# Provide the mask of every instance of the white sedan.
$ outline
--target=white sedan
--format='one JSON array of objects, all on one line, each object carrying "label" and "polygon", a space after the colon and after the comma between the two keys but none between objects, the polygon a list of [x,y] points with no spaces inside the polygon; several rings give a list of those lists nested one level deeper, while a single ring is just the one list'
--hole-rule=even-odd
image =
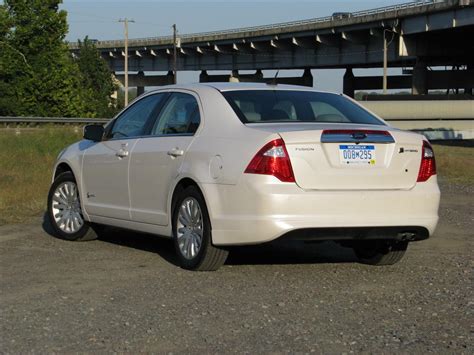
[{"label": "white sedan", "polygon": [[96,238],[101,226],[108,225],[173,238],[181,267],[196,270],[215,270],[225,262],[229,246],[263,243],[282,238],[315,242],[331,240],[353,249],[361,262],[376,265],[393,264],[401,259],[409,242],[429,238],[437,225],[440,194],[437,181],[434,153],[429,143],[422,135],[394,128],[344,95],[316,91],[310,88],[282,85],[209,83],[166,87],[140,96],[105,126],[89,125],[84,128],[84,139],[66,148],[58,157],[48,200],[48,215],[57,236],[69,240],[87,240]]}]

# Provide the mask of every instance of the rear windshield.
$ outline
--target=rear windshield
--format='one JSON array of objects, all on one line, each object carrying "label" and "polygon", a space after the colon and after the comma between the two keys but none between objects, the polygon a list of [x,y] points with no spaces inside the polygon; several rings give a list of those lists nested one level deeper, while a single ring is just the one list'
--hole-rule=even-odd
[{"label": "rear windshield", "polygon": [[384,123],[368,112],[343,96],[335,94],[304,91],[270,90],[238,90],[236,91],[227,91],[222,93],[243,123],[299,122],[338,123],[352,123],[378,125],[384,125]]}]

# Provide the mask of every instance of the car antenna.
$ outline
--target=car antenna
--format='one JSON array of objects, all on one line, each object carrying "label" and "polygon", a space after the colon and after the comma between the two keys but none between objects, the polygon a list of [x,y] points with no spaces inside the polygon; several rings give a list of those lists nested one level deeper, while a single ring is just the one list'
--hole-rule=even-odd
[{"label": "car antenna", "polygon": [[279,84],[277,82],[277,78],[279,74],[279,68],[276,72],[274,77],[269,84],[270,85],[275,85]]}]

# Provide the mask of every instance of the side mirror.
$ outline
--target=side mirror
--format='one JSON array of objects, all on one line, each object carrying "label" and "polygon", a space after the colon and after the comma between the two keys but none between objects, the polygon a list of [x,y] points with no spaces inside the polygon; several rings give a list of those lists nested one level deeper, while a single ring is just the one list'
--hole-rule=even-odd
[{"label": "side mirror", "polygon": [[101,125],[91,124],[85,126],[83,132],[83,138],[89,140],[96,142],[98,142],[102,141],[104,134],[104,127]]}]

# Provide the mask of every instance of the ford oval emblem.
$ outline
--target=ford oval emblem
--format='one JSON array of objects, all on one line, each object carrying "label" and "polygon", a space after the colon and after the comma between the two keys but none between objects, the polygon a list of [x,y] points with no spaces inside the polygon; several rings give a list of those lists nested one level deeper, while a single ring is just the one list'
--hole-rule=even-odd
[{"label": "ford oval emblem", "polygon": [[367,134],[363,132],[355,132],[351,134],[352,138],[356,139],[357,140],[361,140],[367,138]]}]

